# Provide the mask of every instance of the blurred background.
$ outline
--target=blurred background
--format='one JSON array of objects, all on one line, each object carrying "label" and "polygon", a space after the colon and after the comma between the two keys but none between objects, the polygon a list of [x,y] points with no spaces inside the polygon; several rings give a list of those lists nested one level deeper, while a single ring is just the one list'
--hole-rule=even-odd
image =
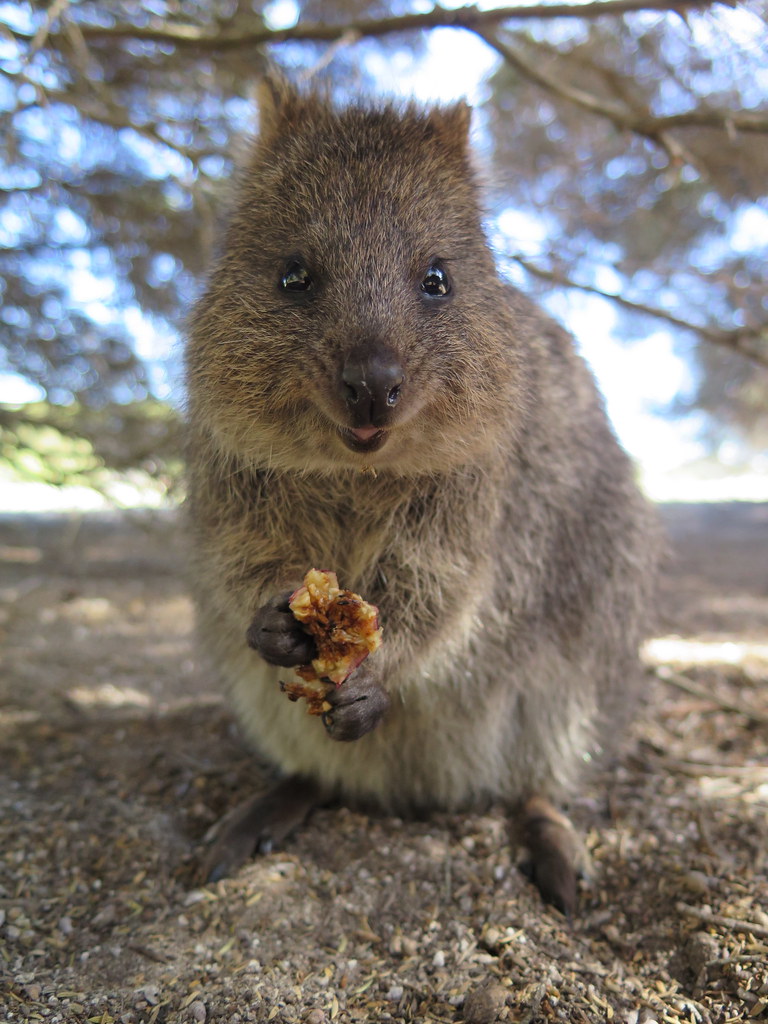
[{"label": "blurred background", "polygon": [[536,297],[572,330],[597,376],[616,428],[651,496],[659,500],[768,500],[768,59],[768,6],[757,2],[738,5],[632,0],[514,7],[349,0],[149,0],[102,3],[55,0],[49,5],[0,2],[0,510],[175,504],[183,490],[179,421],[182,409],[181,338],[213,250],[234,167],[258,125],[253,87],[269,61],[299,83],[325,84],[340,101],[380,96],[444,102],[467,98],[475,109],[473,129],[480,171],[488,184],[487,229],[503,274]]}]

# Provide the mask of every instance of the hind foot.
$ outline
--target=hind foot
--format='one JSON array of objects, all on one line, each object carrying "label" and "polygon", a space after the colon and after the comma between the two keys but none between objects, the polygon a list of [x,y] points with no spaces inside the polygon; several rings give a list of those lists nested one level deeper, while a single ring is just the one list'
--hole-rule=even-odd
[{"label": "hind foot", "polygon": [[587,856],[582,843],[568,819],[554,808],[546,798],[536,796],[529,799],[522,808],[521,818],[522,838],[529,854],[524,870],[538,888],[544,901],[553,905],[569,918],[575,913],[578,878],[586,868]]},{"label": "hind foot", "polygon": [[214,843],[203,859],[199,873],[203,882],[214,882],[231,874],[257,853],[267,853],[280,844],[305,820],[311,810],[321,802],[321,794],[314,783],[296,776],[291,776],[281,781],[270,790],[239,805],[221,820]]}]

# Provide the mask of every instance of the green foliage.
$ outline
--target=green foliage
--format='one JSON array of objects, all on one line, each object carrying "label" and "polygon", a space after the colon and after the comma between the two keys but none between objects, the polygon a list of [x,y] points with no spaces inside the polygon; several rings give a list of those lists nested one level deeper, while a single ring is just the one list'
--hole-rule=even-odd
[{"label": "green foliage", "polygon": [[123,406],[109,405],[96,409],[73,402],[66,406],[56,406],[44,401],[0,410],[0,465],[6,478],[42,482],[58,486],[81,485],[108,492],[110,483],[129,472],[133,481],[166,493],[169,499],[179,498],[181,484],[182,464],[181,422],[178,412],[166,404],[151,399]]}]

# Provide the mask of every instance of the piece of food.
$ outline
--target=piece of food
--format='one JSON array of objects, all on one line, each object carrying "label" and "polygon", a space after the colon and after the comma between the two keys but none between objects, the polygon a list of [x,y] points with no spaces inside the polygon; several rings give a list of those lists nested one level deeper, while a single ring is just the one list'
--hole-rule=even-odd
[{"label": "piece of food", "polygon": [[290,682],[280,681],[280,690],[288,695],[289,700],[296,703],[301,697],[307,701],[307,712],[311,715],[321,715],[331,710],[332,706],[326,699],[327,694],[335,688],[335,684],[315,680],[311,682]]},{"label": "piece of food", "polygon": [[380,646],[382,631],[378,623],[378,609],[353,592],[339,588],[336,573],[312,569],[305,575],[304,584],[291,597],[289,604],[292,613],[316,642],[319,654],[309,665],[299,667],[296,673],[307,682],[319,681],[340,686],[364,660]]}]

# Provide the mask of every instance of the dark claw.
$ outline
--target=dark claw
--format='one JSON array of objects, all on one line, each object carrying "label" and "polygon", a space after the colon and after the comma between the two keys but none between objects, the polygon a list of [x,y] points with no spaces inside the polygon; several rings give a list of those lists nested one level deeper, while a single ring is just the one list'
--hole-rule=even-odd
[{"label": "dark claw", "polygon": [[289,609],[290,591],[274,598],[257,611],[246,635],[248,644],[262,656],[268,663],[285,667],[291,667],[310,663],[317,655],[317,648],[314,640],[306,633]]},{"label": "dark claw", "polygon": [[542,798],[536,797],[528,801],[523,812],[523,836],[531,858],[522,867],[525,873],[536,885],[544,901],[554,906],[569,918],[575,913],[577,898],[577,880],[586,855],[568,819]]},{"label": "dark claw", "polygon": [[570,919],[576,910],[577,876],[572,866],[552,853],[549,857],[529,862],[522,866],[524,873],[537,887],[544,902],[553,906]]},{"label": "dark claw", "polygon": [[231,861],[226,858],[212,866],[206,865],[202,872],[202,878],[203,884],[213,884],[230,875],[235,867],[243,863],[248,859],[248,855]]},{"label": "dark claw", "polygon": [[289,777],[279,783],[271,790],[247,801],[236,808],[222,820],[217,837],[202,862],[199,874],[203,882],[215,882],[230,875],[257,853],[266,855],[282,843],[292,831],[302,823],[312,808],[320,802],[321,796],[315,784],[298,777]]},{"label": "dark claw", "polygon": [[355,740],[374,729],[378,725],[390,704],[389,694],[378,684],[374,681],[365,666],[361,666],[342,684],[325,697],[332,706],[331,710],[323,714],[322,721],[330,737],[336,740],[344,742]]}]

